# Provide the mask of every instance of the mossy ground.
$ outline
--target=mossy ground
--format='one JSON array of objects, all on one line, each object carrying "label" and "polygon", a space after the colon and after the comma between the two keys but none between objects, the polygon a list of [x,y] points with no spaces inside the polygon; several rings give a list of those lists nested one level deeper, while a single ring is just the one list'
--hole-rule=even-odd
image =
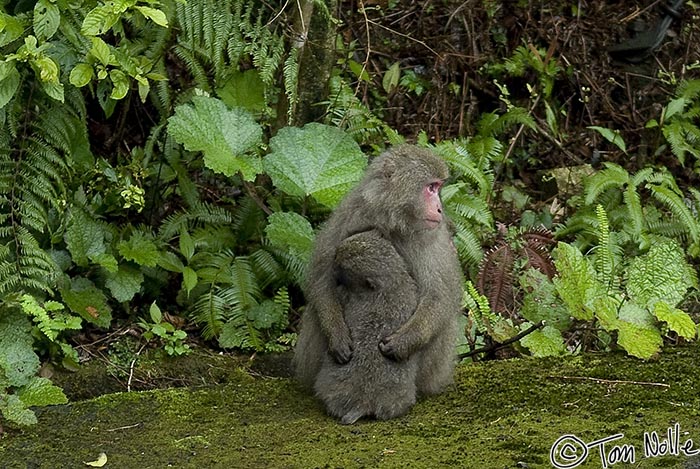
[{"label": "mossy ground", "polygon": [[[442,395],[421,400],[406,417],[386,422],[363,421],[353,426],[342,426],[326,416],[318,402],[289,379],[254,376],[238,362],[231,363],[224,384],[105,395],[92,399],[39,410],[39,425],[22,431],[9,430],[0,441],[0,468],[80,468],[104,451],[109,461],[105,467],[122,468],[193,467],[202,468],[387,468],[400,467],[431,468],[448,467],[469,468],[552,467],[549,455],[551,446],[561,435],[572,434],[587,442],[622,433],[625,437],[605,447],[626,444],[635,447],[635,464],[618,464],[614,467],[682,467],[696,463],[685,455],[644,458],[643,432],[657,431],[664,439],[668,428],[680,424],[680,443],[692,437],[695,448],[700,448],[700,376],[697,372],[700,350],[692,345],[665,350],[657,361],[645,362],[615,354],[577,356],[552,359],[521,359],[463,365],[458,368],[456,384]],[[603,467],[597,448],[592,448],[584,467]]]}]

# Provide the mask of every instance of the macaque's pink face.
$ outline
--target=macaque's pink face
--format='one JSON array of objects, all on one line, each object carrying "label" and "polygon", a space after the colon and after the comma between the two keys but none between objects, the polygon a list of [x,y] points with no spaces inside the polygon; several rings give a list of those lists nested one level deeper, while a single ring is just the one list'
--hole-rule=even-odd
[{"label": "macaque's pink face", "polygon": [[441,222],[443,217],[441,201],[439,195],[443,181],[436,180],[431,182],[424,186],[422,193],[425,210],[425,216],[424,218],[429,229],[435,229]]}]

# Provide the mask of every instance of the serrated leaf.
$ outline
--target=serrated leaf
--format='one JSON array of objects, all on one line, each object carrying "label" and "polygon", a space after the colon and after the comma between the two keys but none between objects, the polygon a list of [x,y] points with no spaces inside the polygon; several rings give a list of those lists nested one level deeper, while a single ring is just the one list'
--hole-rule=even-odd
[{"label": "serrated leaf", "polygon": [[53,81],[51,82],[41,82],[42,89],[48,96],[60,102],[64,102],[64,89],[63,84],[57,81]]},{"label": "serrated leaf", "polygon": [[167,27],[168,23],[167,18],[164,12],[158,9],[144,6],[135,6],[135,9],[139,11],[145,17],[151,20],[158,25],[163,27]]},{"label": "serrated leaf", "polygon": [[140,265],[150,267],[155,267],[161,258],[159,250],[153,240],[141,231],[135,231],[129,239],[120,241],[118,245],[118,251],[125,259],[133,261]]},{"label": "serrated leaf", "polygon": [[293,212],[277,212],[272,214],[268,218],[268,224],[265,229],[266,234],[268,239],[272,245],[280,248],[289,250],[294,254],[298,256],[306,263],[310,257],[315,237],[313,229],[309,221],[300,214]]},{"label": "serrated leaf", "polygon": [[87,267],[88,263],[88,257],[95,257],[105,253],[104,237],[104,233],[101,225],[80,211],[74,211],[71,216],[68,227],[65,233],[64,238],[67,247],[74,261],[78,266]]},{"label": "serrated leaf", "polygon": [[618,332],[618,345],[622,347],[631,355],[643,359],[648,359],[655,355],[659,351],[663,341],[658,329],[652,326],[642,326],[624,321],[620,321]]},{"label": "serrated leaf", "polygon": [[69,79],[70,83],[74,86],[79,88],[87,85],[94,77],[94,71],[91,65],[84,63],[78,63],[71,71]]},{"label": "serrated leaf", "polygon": [[120,265],[117,273],[107,275],[106,285],[109,289],[115,299],[120,302],[124,302],[129,301],[133,298],[135,294],[139,292],[144,279],[142,272],[138,269],[129,265]]},{"label": "serrated leaf", "polygon": [[14,96],[18,88],[20,81],[20,75],[12,63],[12,65],[7,64],[6,67],[13,67],[7,71],[5,76],[0,83],[0,109],[7,105],[7,104]]},{"label": "serrated leaf", "polygon": [[60,23],[60,14],[59,7],[48,0],[40,0],[34,5],[33,26],[37,38],[45,40],[49,39],[54,35],[58,28]]},{"label": "serrated leaf", "polygon": [[115,257],[112,254],[104,253],[96,256],[91,256],[90,259],[92,262],[99,265],[109,272],[116,273],[118,269],[118,263]]},{"label": "serrated leaf", "polygon": [[[539,357],[556,356],[562,354],[565,350],[563,338],[559,330],[551,326],[545,326],[543,329],[534,331],[521,339],[520,343],[528,349],[534,357]],[[530,326],[530,323],[525,323],[520,327]]]},{"label": "serrated leaf", "polygon": [[17,395],[26,406],[42,406],[64,404],[69,401],[60,387],[53,385],[49,379],[36,376],[34,376],[29,383],[18,390]]},{"label": "serrated leaf", "polygon": [[240,108],[227,109],[226,105],[218,99],[202,96],[194,96],[192,104],[178,106],[174,115],[169,118],[168,131],[178,143],[182,143],[188,151],[203,151],[205,165],[214,171],[231,177],[240,171],[246,180],[251,181],[262,171],[262,163],[259,157],[245,155],[262,141],[262,130],[260,126],[247,111]]},{"label": "serrated leaf", "polygon": [[271,300],[267,300],[255,306],[254,306],[248,310],[247,315],[248,320],[252,321],[255,328],[258,329],[268,329],[275,325],[285,322],[287,318],[285,309]]},{"label": "serrated leaf", "polygon": [[384,90],[389,93],[398,86],[401,74],[399,62],[395,62],[385,73],[382,80],[382,85]]},{"label": "serrated leaf", "polygon": [[179,242],[179,246],[181,254],[188,260],[191,259],[194,254],[195,250],[195,246],[193,241],[188,231],[183,228],[180,233]]},{"label": "serrated leaf", "polygon": [[95,8],[86,14],[81,27],[81,34],[88,36],[96,36],[105,32],[114,24],[114,15],[110,9],[106,6],[102,5]]},{"label": "serrated leaf", "polygon": [[92,46],[90,50],[90,54],[98,60],[101,64],[105,66],[110,65],[113,61],[113,56],[111,50],[109,46],[105,41],[98,37],[91,38]]},{"label": "serrated leaf", "polygon": [[164,269],[173,272],[182,272],[185,267],[181,260],[177,256],[177,255],[171,252],[162,252],[158,260],[158,265]]},{"label": "serrated leaf", "polygon": [[697,326],[689,315],[680,309],[674,308],[662,301],[655,303],[653,312],[658,319],[667,323],[669,328],[680,336],[690,340],[691,339],[695,338]]},{"label": "serrated leaf", "polygon": [[37,421],[36,415],[21,401],[17,395],[14,394],[4,395],[2,400],[0,400],[0,408],[3,417],[9,421],[19,425],[26,426],[35,425]]},{"label": "serrated leaf", "polygon": [[[11,314],[4,321],[0,321],[0,334],[4,334],[0,340],[0,380],[5,386],[18,387],[26,385],[31,380],[38,370],[40,365],[39,357],[34,352],[30,332],[30,323],[26,316],[18,314]],[[18,324],[9,324],[9,320],[16,320]]]},{"label": "serrated leaf", "polygon": [[193,288],[197,285],[198,279],[197,273],[191,267],[187,266],[182,270],[183,278],[183,286],[186,292],[189,294]]},{"label": "serrated leaf", "polygon": [[586,320],[593,320],[593,312],[587,308],[589,301],[597,296],[598,285],[595,278],[595,273],[592,266],[576,247],[560,242],[553,252],[558,273],[553,282],[559,295],[567,306],[571,315],[577,319]]},{"label": "serrated leaf", "polygon": [[264,161],[265,171],[269,174],[277,188],[291,195],[300,197],[311,196],[320,203],[329,207],[334,207],[348,191],[360,180],[367,163],[367,159],[353,139],[340,129],[316,123],[310,123],[301,128],[286,127],[280,130],[278,134],[270,140],[271,153],[266,156]]},{"label": "serrated leaf", "polygon": [[656,239],[647,253],[636,258],[631,262],[627,272],[628,281],[626,287],[631,299],[638,304],[651,309],[656,302],[662,301],[674,308],[684,297],[687,291],[693,284],[693,276],[682,249],[675,241],[668,239]]},{"label": "serrated leaf", "polygon": [[126,95],[128,93],[130,84],[128,78],[125,73],[120,70],[112,69],[109,73],[110,79],[113,85],[113,88],[109,98],[117,100],[123,99]]},{"label": "serrated leaf", "polygon": [[64,304],[73,312],[77,314],[87,321],[104,329],[109,328],[112,318],[111,313],[111,309],[108,304],[105,294],[94,285],[89,279],[78,277],[73,279],[69,288],[64,288],[60,290]]},{"label": "serrated leaf", "polygon": [[684,109],[687,102],[685,98],[682,97],[671,100],[666,107],[664,115],[664,120],[668,120],[675,115],[683,112]]}]

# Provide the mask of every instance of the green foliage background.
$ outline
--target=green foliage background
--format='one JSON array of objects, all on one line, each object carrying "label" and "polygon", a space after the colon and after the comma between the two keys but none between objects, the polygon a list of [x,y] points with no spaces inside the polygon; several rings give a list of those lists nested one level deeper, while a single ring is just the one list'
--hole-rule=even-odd
[{"label": "green foliage background", "polygon": [[[77,366],[76,332],[106,331],[120,323],[139,324],[143,341],[159,345],[170,355],[186,353],[193,337],[214,347],[260,352],[287,350],[295,341],[295,323],[304,304],[301,289],[316,230],[361,175],[370,155],[404,139],[359,99],[351,83],[369,80],[347,44],[338,48],[338,61],[329,79],[323,117],[294,128],[287,123],[301,120],[300,71],[300,46],[286,34],[285,25],[296,24],[293,8],[277,12],[254,0],[208,0],[184,3],[168,0],[4,2],[0,15],[0,414],[15,425],[36,422],[30,407],[65,402],[63,391],[37,375],[42,360]],[[682,306],[697,288],[696,267],[687,260],[700,257],[700,191],[680,188],[672,174],[660,167],[643,167],[633,174],[611,162],[587,180],[584,193],[571,203],[571,214],[556,230],[561,242],[554,255],[558,274],[553,280],[530,274],[521,281],[526,294],[517,318],[498,318],[470,283],[464,299],[472,345],[485,338],[504,340],[539,320],[548,325],[520,341],[520,352],[541,356],[593,348],[620,348],[645,359],[659,351],[665,337],[695,338],[696,325]],[[541,61],[544,52],[519,46],[511,58],[483,70],[494,78],[503,107],[476,117],[474,136],[435,143],[422,133],[417,143],[431,147],[450,164],[453,176],[441,194],[454,225],[454,243],[468,277],[474,277],[484,246],[495,238],[494,216],[517,190],[506,188],[514,170],[511,137],[540,129],[530,110],[511,102],[501,79],[535,72],[550,130],[556,130],[555,78],[564,71],[555,60]],[[700,156],[697,119],[700,102],[699,81],[682,82],[660,120],[647,124],[660,130],[680,163]],[[391,64],[382,80],[385,95],[374,96],[379,105],[399,86],[420,97],[430,83]],[[551,214],[528,212],[525,204],[517,207],[524,224],[554,226]],[[614,132],[597,126],[596,130],[624,151]],[[584,325],[599,330],[594,340],[578,336]]]}]

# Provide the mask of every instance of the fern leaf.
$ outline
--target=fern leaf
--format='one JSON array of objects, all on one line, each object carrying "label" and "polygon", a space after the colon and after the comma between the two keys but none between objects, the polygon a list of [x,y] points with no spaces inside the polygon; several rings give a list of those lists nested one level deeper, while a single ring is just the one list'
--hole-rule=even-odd
[{"label": "fern leaf", "polygon": [[650,184],[648,186],[651,191],[653,196],[667,207],[679,220],[683,224],[686,231],[694,242],[700,241],[700,224],[697,218],[693,216],[690,210],[681,197],[675,191],[663,186]]},{"label": "fern leaf", "polygon": [[620,187],[629,182],[630,178],[629,173],[623,168],[617,164],[606,162],[604,170],[598,172],[587,180],[585,191],[585,204],[590,205],[598,198],[601,193],[612,187]]}]

